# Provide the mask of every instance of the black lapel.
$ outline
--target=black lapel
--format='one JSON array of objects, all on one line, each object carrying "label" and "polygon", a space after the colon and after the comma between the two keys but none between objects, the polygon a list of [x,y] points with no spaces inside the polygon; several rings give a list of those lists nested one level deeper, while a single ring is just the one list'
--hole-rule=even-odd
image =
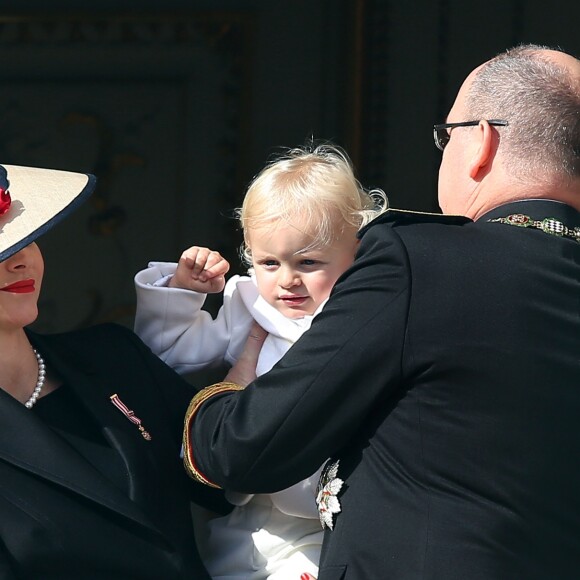
[{"label": "black lapel", "polygon": [[[114,485],[31,412],[5,392],[0,389],[0,458],[87,498],[159,534],[158,530],[148,519],[139,506]],[[103,433],[127,463],[132,445],[123,450],[123,437],[113,435],[118,431],[122,431],[117,424],[128,420],[114,408],[96,374],[90,368],[82,369],[63,363],[57,352],[50,347],[49,337],[33,337],[35,345],[48,363],[52,365],[67,384],[82,396],[81,400],[103,427]]]},{"label": "black lapel", "polygon": [[[140,399],[127,399],[124,394],[118,392],[124,390],[124,385],[116,384],[108,377],[89,370],[85,371],[69,368],[61,373],[70,387],[74,390],[87,411],[94,417],[97,424],[101,426],[103,435],[124,461],[128,473],[129,481],[128,497],[135,503],[147,507],[149,512],[158,499],[155,494],[158,487],[156,479],[158,474],[155,468],[151,468],[152,456],[151,451],[154,444],[144,437],[138,425],[130,420],[111,400],[111,396],[120,393],[122,402],[135,412],[135,418],[140,416]],[[163,436],[160,432],[155,432],[156,441]],[[145,422],[144,429],[149,426]]]}]

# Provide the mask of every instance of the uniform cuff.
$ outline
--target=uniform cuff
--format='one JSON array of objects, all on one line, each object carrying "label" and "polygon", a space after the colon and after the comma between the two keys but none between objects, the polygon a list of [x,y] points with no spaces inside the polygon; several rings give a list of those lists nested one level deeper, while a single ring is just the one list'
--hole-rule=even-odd
[{"label": "uniform cuff", "polygon": [[193,446],[191,441],[190,432],[191,425],[198,411],[202,404],[213,396],[227,392],[239,391],[245,388],[231,382],[220,382],[205,388],[196,394],[191,401],[186,412],[183,436],[183,440],[184,462],[187,473],[194,480],[214,488],[220,487],[203,475],[196,465],[194,454]]}]

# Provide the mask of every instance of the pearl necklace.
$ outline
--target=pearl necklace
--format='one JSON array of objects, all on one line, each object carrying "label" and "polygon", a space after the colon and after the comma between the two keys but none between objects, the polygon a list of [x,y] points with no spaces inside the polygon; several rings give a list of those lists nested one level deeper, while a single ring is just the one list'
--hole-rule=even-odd
[{"label": "pearl necklace", "polygon": [[45,369],[45,364],[43,359],[41,355],[34,349],[32,349],[37,359],[38,365],[38,375],[37,382],[35,388],[30,397],[24,404],[27,409],[31,409],[37,401],[37,400],[44,385],[46,372]]}]

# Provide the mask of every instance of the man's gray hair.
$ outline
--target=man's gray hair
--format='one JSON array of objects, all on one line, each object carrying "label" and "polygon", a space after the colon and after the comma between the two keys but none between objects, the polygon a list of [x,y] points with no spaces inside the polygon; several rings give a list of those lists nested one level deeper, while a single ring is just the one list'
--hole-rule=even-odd
[{"label": "man's gray hair", "polygon": [[466,104],[471,119],[503,119],[509,121],[509,126],[499,128],[500,146],[509,171],[516,177],[524,181],[546,177],[558,176],[576,178],[580,177],[580,79],[571,75],[570,71],[547,58],[540,52],[549,48],[537,45],[523,45],[506,51],[488,62],[476,73],[467,95]]}]

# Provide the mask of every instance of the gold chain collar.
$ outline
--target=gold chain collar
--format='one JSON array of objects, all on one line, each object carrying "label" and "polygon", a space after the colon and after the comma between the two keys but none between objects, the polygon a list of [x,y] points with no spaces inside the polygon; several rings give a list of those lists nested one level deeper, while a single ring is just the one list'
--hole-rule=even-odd
[{"label": "gold chain collar", "polygon": [[534,220],[529,216],[522,214],[511,214],[511,215],[488,220],[488,222],[496,222],[515,226],[519,227],[539,229],[545,233],[561,237],[566,237],[574,240],[580,243],[580,227],[569,228],[560,221],[555,218],[547,217],[541,220]]}]

